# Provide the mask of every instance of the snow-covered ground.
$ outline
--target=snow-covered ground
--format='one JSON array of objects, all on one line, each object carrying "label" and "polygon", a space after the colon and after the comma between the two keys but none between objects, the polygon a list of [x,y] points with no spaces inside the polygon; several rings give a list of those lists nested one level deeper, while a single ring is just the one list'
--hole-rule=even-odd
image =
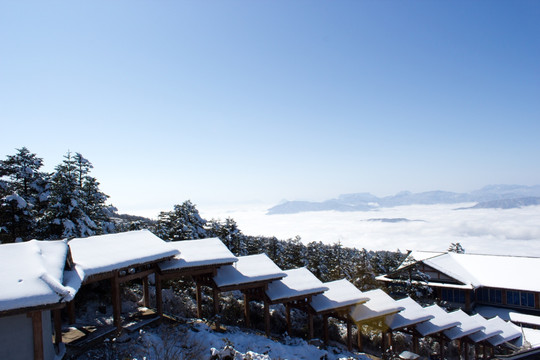
[{"label": "snow-covered ground", "polygon": [[91,350],[78,359],[112,358],[157,360],[164,359],[223,359],[230,355],[232,359],[268,360],[273,359],[303,359],[307,360],[322,359],[334,360],[341,359],[353,359],[370,360],[368,356],[356,353],[352,353],[336,347],[330,347],[324,350],[309,344],[305,341],[297,338],[286,338],[279,342],[251,332],[246,332],[234,327],[228,327],[226,332],[214,332],[204,323],[196,321],[190,324],[163,324],[157,327],[148,327],[131,334],[124,333],[120,338],[106,341],[102,346]]},{"label": "snow-covered ground", "polygon": [[204,219],[216,218],[223,219],[230,217],[235,220],[244,234],[272,236],[282,239],[291,238],[297,235],[301,236],[303,242],[320,241],[324,243],[333,243],[340,241],[345,246],[363,248],[370,250],[424,250],[445,251],[451,243],[459,242],[470,253],[540,256],[540,205],[513,209],[475,209],[457,210],[455,209],[474,205],[469,203],[448,205],[415,205],[381,209],[370,211],[346,212],[328,211],[281,215],[265,215],[269,205],[249,206],[238,206],[233,208],[203,207],[198,208]]}]

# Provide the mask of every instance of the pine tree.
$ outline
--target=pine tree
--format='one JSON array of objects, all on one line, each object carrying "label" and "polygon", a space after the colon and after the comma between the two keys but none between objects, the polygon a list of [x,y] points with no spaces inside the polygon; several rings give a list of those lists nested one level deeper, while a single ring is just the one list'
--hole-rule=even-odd
[{"label": "pine tree", "polygon": [[36,236],[36,224],[42,216],[48,199],[48,175],[40,171],[44,161],[32,153],[24,146],[15,155],[7,156],[6,160],[0,162],[0,230],[1,242],[8,242],[28,240]]},{"label": "pine tree", "polygon": [[188,200],[180,205],[174,205],[173,211],[167,212],[161,212],[158,218],[157,231],[159,236],[166,240],[175,241],[193,239],[199,239],[209,237],[205,228],[206,222],[200,215],[194,204],[193,204]]},{"label": "pine tree", "polygon": [[64,157],[64,161],[55,168],[55,172],[51,178],[51,191],[49,204],[44,219],[44,235],[49,238],[60,238],[83,237],[114,231],[114,224],[109,220],[111,213],[111,208],[105,205],[108,196],[101,192],[97,180],[89,175],[93,165],[78,152],[74,156],[69,152]]}]

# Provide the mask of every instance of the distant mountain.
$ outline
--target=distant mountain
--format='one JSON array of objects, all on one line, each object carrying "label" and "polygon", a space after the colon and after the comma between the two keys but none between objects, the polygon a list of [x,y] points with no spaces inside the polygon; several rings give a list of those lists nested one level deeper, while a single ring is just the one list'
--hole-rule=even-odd
[{"label": "distant mountain", "polygon": [[286,201],[269,209],[267,214],[289,214],[312,211],[325,211],[329,210],[340,211],[366,211],[384,207],[391,207],[403,205],[409,205],[420,204],[424,205],[439,204],[453,204],[469,202],[475,202],[482,203],[500,200],[520,199],[529,198],[540,197],[540,185],[532,186],[510,185],[490,185],[481,189],[468,193],[457,193],[445,191],[433,191],[417,193],[413,193],[406,191],[401,192],[394,195],[383,197],[378,197],[369,193],[362,193],[344,194],[335,199],[332,199],[321,202],[297,201]]},{"label": "distant mountain", "polygon": [[482,209],[493,208],[506,209],[519,208],[529,206],[540,205],[540,197],[523,197],[525,198],[509,199],[505,199],[482,202],[480,202],[475,205],[471,207],[460,208],[456,210],[471,209]]}]

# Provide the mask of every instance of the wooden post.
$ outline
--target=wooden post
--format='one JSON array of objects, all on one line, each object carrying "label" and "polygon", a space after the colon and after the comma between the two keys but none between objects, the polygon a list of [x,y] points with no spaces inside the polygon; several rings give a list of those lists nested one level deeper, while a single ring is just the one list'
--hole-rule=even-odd
[{"label": "wooden post", "polygon": [[[471,290],[465,290],[465,310],[469,312],[470,310],[471,312]],[[506,297],[503,297],[503,299],[506,299]]]},{"label": "wooden post", "polygon": [[161,275],[157,272],[155,272],[155,287],[156,297],[155,295],[156,301],[156,309],[158,316],[162,317],[163,315],[163,310],[162,289],[162,282]]},{"label": "wooden post", "polygon": [[382,332],[381,337],[381,353],[383,358],[386,358],[385,354],[386,350],[386,340],[387,336],[386,332]]},{"label": "wooden post", "polygon": [[27,314],[27,316],[31,317],[32,321],[33,334],[34,360],[44,360],[43,337],[42,311],[34,311]]},{"label": "wooden post", "polygon": [[359,351],[363,351],[363,345],[361,337],[362,333],[361,330],[361,326],[359,325],[357,325],[357,342]]},{"label": "wooden post", "polygon": [[114,324],[118,332],[121,332],[122,328],[121,313],[121,302],[120,289],[120,285],[118,277],[118,271],[116,271],[111,279],[113,310],[113,316]]},{"label": "wooden post", "polygon": [[288,303],[286,303],[286,316],[287,328],[287,332],[290,337],[291,334],[291,311],[290,304]]},{"label": "wooden post", "polygon": [[202,317],[202,293],[201,289],[202,287],[200,283],[196,279],[196,291],[197,311],[197,316],[200,320]]},{"label": "wooden post", "polygon": [[219,300],[219,292],[217,288],[215,286],[213,289],[213,305],[215,320],[215,327],[217,331],[220,327],[219,315],[220,313]]},{"label": "wooden post", "polygon": [[244,295],[244,309],[245,325],[248,329],[251,325],[250,320],[250,312],[249,301],[249,297],[247,292],[245,292]]},{"label": "wooden post", "polygon": [[323,335],[324,339],[323,339],[325,344],[328,345],[329,338],[328,325],[328,315],[324,314],[326,315],[323,315]]},{"label": "wooden post", "polygon": [[69,322],[70,324],[74,324],[76,322],[75,307],[75,299],[74,299],[67,303],[67,309]]},{"label": "wooden post", "polygon": [[270,305],[266,299],[264,301],[264,309],[265,327],[265,332],[267,337],[270,337],[270,314],[269,309]]},{"label": "wooden post", "polygon": [[388,341],[388,348],[391,349],[393,348],[393,334],[391,330],[387,333]]},{"label": "wooden post", "polygon": [[352,323],[348,316],[347,318],[347,345],[348,351],[352,351]]},{"label": "wooden post", "polygon": [[143,291],[143,306],[147,307],[148,309],[150,306],[149,286],[148,276],[146,276],[142,279]]},{"label": "wooden post", "polygon": [[464,358],[464,360],[469,360],[469,348],[468,343],[466,340],[463,344]]},{"label": "wooden post", "polygon": [[445,348],[445,342],[443,337],[441,334],[440,339],[440,343],[439,341],[440,347],[440,358],[443,359],[445,358],[445,351],[444,346]]},{"label": "wooden post", "polygon": [[54,333],[54,342],[57,346],[58,345],[63,342],[62,341],[62,328],[61,313],[61,309],[54,309],[53,312]]},{"label": "wooden post", "polygon": [[417,354],[418,354],[419,350],[419,339],[417,335],[415,333],[413,336],[413,352]]},{"label": "wooden post", "polygon": [[313,317],[313,313],[310,311],[308,311],[308,333],[309,339],[313,339],[314,337],[314,330]]}]

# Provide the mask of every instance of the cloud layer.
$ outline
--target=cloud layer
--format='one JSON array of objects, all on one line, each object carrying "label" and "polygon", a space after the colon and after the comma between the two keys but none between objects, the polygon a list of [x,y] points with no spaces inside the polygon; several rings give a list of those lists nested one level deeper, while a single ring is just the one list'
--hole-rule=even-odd
[{"label": "cloud layer", "polygon": [[[477,253],[540,256],[540,206],[533,206],[520,209],[478,209],[456,210],[454,209],[472,204],[452,205],[420,205],[396,207],[364,212],[339,212],[331,211],[281,215],[265,215],[267,207],[247,207],[234,210],[201,210],[202,216],[208,219],[230,217],[236,220],[240,228],[245,234],[275,236],[281,239],[291,238],[297,235],[301,236],[303,242],[320,241],[324,243],[334,243],[339,241],[345,246],[378,250],[422,250],[445,251],[451,243],[460,242],[468,253]],[[379,219],[398,219],[401,218],[415,221],[384,222]]]}]

